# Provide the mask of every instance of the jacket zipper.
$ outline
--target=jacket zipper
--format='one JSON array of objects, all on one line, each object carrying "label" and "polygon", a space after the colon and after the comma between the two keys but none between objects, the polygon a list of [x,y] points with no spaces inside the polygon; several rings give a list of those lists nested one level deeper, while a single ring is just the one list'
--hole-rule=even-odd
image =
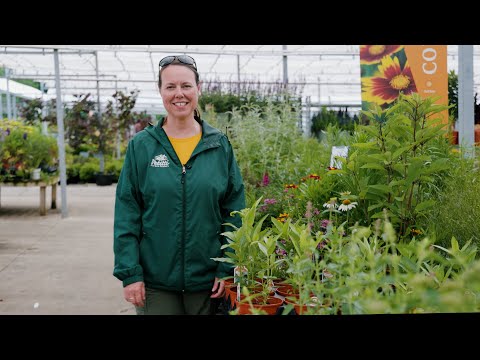
[{"label": "jacket zipper", "polygon": [[183,196],[182,199],[182,263],[181,261],[182,267],[182,284],[181,288],[183,293],[185,286],[185,248],[186,226],[186,196],[185,181],[186,169],[184,164],[182,164],[182,175],[181,180]]}]

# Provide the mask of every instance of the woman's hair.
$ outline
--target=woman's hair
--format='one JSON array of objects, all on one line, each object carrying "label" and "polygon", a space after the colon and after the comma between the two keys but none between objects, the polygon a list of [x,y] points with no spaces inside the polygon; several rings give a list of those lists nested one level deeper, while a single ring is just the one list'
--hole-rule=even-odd
[{"label": "woman's hair", "polygon": [[[158,86],[160,90],[161,88],[162,82],[161,75],[164,69],[172,64],[184,66],[188,68],[192,71],[194,72],[195,77],[195,81],[197,85],[200,83],[200,79],[198,71],[192,66],[187,64],[185,64],[175,59],[173,62],[167,65],[162,67],[159,72]],[[194,111],[194,118],[198,121],[200,121],[200,112],[197,105],[197,107]]]}]

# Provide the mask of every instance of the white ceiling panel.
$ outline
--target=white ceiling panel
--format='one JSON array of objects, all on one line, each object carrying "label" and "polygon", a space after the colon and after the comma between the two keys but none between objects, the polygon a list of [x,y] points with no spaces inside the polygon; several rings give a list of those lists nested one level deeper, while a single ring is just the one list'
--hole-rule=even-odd
[{"label": "white ceiling panel", "polygon": [[[105,103],[117,89],[126,92],[136,89],[140,91],[136,110],[148,109],[149,112],[163,112],[163,105],[157,89],[158,63],[161,58],[168,55],[185,53],[195,57],[202,81],[209,82],[235,83],[240,77],[240,82],[260,82],[266,85],[283,82],[283,56],[287,54],[288,80],[292,88],[299,90],[304,98],[309,96],[312,103],[331,104],[349,104],[359,106],[361,101],[360,86],[359,45],[286,45],[286,51],[282,45],[7,45],[0,45],[0,66],[12,69],[11,78],[26,78],[45,83],[48,89],[45,99],[56,97],[53,49],[59,49],[61,86],[65,102],[74,94],[90,92],[95,99],[97,95],[96,53],[98,57],[98,85],[100,89],[100,101]],[[448,68],[458,72],[458,45],[448,45]],[[480,45],[474,47],[475,60],[474,79],[476,92],[480,82]]]}]

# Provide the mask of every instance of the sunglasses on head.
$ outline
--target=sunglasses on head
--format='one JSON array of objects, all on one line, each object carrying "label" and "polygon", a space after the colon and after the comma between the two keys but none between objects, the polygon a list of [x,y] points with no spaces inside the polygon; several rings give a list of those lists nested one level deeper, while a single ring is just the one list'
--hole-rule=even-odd
[{"label": "sunglasses on head", "polygon": [[197,68],[195,60],[191,57],[187,55],[177,55],[173,56],[167,56],[161,59],[159,63],[159,67],[164,67],[168,65],[169,65],[176,60],[181,63],[192,66],[197,70]]}]

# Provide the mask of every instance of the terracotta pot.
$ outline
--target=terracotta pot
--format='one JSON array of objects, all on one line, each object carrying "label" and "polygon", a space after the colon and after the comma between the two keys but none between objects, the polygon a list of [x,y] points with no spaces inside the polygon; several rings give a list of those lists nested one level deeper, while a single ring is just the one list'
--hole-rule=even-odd
[{"label": "terracotta pot", "polygon": [[474,141],[478,147],[479,145],[480,147],[480,128],[476,126],[474,132]]},{"label": "terracotta pot", "polygon": [[298,298],[299,296],[298,290],[294,289],[292,285],[288,284],[284,284],[286,285],[279,286],[276,290],[277,294],[284,297],[293,297],[291,296]]},{"label": "terracotta pot", "polygon": [[274,280],[273,278],[274,285],[277,286],[281,286],[288,285],[288,282],[287,284],[286,279],[282,278],[275,278]]},{"label": "terracotta pot", "polygon": [[234,284],[234,279],[235,278],[231,277],[224,280],[225,287],[227,285],[229,285]]},{"label": "terracotta pot", "polygon": [[231,284],[225,285],[225,299],[229,308],[229,310],[233,310],[234,309],[237,296],[237,284],[233,283]]},{"label": "terracotta pot", "polygon": [[458,131],[454,130],[455,131],[452,131],[451,139],[450,140],[452,145],[458,145],[459,141],[459,135]]},{"label": "terracotta pot", "polygon": [[301,315],[307,312],[309,308],[313,308],[323,306],[319,303],[317,303],[313,302],[308,304],[301,305],[296,302],[299,300],[295,300],[291,298],[285,298],[284,302],[286,303],[284,304],[292,304],[297,315]]},{"label": "terracotta pot", "polygon": [[237,302],[238,314],[251,314],[251,308],[253,308],[265,311],[269,315],[276,315],[279,308],[283,305],[283,300],[279,298],[271,296],[268,296],[267,300],[265,304],[261,304],[255,303],[255,299],[252,300],[252,306],[247,301],[246,303],[242,302]]}]

